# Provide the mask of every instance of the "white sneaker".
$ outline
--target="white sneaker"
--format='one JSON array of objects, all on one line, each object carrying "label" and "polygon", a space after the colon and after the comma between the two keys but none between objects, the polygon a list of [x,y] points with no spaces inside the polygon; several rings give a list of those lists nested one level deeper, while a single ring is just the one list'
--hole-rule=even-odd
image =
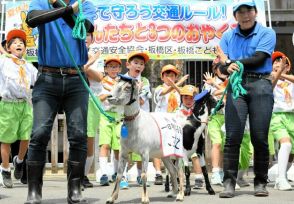
[{"label": "white sneaker", "polygon": [[222,178],[220,172],[214,172],[211,177],[211,184],[214,185],[223,185]]},{"label": "white sneaker", "polygon": [[275,189],[283,191],[292,190],[292,188],[290,184],[287,180],[288,179],[281,179],[277,178],[276,181],[274,188]]},{"label": "white sneaker", "polygon": [[241,189],[239,185],[236,183],[235,188],[235,190],[240,190]]}]

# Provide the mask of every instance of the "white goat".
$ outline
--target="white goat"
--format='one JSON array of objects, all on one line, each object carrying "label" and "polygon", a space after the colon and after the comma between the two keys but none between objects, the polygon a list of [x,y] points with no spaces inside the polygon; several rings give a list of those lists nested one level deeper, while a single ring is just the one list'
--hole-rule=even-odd
[{"label": "white goat", "polygon": [[[161,158],[165,166],[168,170],[171,176],[171,180],[173,188],[168,197],[178,194],[176,200],[183,201],[184,197],[183,182],[183,173],[182,168],[179,168],[178,159],[175,165],[169,157],[163,157],[163,153],[161,148],[160,131],[157,124],[152,115],[153,113],[146,112],[140,109],[138,92],[139,94],[139,87],[137,81],[132,79],[127,79],[122,76],[119,82],[115,86],[113,90],[112,96],[107,99],[111,104],[124,106],[124,123],[128,130],[128,134],[127,138],[121,138],[121,148],[119,162],[118,173],[114,189],[111,196],[107,201],[107,203],[113,203],[118,198],[119,188],[119,184],[121,180],[124,169],[128,160],[128,155],[130,152],[134,152],[142,156],[142,173],[141,175],[143,187],[142,200],[141,200],[143,204],[149,203],[149,199],[146,186],[147,178],[147,171],[148,163],[150,158]],[[180,179],[179,194],[178,191],[177,175]],[[166,115],[162,112],[162,116]],[[156,117],[160,117],[157,113]]]}]

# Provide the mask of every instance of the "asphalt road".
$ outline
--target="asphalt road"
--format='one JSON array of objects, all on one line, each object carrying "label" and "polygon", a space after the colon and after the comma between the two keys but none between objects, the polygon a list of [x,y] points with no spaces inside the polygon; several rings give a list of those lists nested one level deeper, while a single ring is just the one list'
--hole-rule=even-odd
[{"label": "asphalt road", "polygon": [[[253,186],[242,188],[236,191],[236,197],[229,199],[219,199],[218,193],[222,190],[222,186],[212,186],[216,192],[216,195],[208,195],[205,189],[197,190],[192,190],[191,196],[185,197],[185,200],[181,203],[190,204],[294,204],[294,191],[285,191],[285,192],[274,190],[273,184],[269,184],[268,190],[269,190],[271,196],[262,198],[253,196]],[[43,204],[66,204],[67,184],[65,175],[45,175],[43,190]],[[14,181],[14,188],[10,189],[0,187],[0,198],[1,196],[0,204],[16,204],[25,203],[27,192],[27,186],[22,184],[18,181]],[[101,204],[105,203],[107,199],[110,195],[113,189],[113,184],[107,187],[101,187],[94,179],[94,174],[93,177],[94,188],[86,189],[82,194],[88,199],[89,203]],[[139,203],[141,202],[141,196],[142,188],[135,183],[130,183],[130,188],[127,190],[121,190],[118,199],[116,203],[124,204]],[[176,203],[175,199],[166,197],[167,193],[164,190],[164,186],[156,186],[152,184],[148,188],[148,192],[150,200],[150,203],[161,204]],[[252,182],[252,175],[248,175],[247,179]],[[190,182],[194,185],[194,180]],[[291,184],[294,188],[294,183]]]}]

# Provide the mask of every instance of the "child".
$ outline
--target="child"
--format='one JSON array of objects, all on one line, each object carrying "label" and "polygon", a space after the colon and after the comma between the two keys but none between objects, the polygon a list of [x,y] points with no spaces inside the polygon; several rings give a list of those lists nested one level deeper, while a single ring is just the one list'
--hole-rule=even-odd
[{"label": "child", "polygon": [[[284,53],[276,51],[272,54],[273,72],[277,73],[282,70],[281,75],[274,88],[274,104],[273,113],[270,126],[270,131],[274,137],[280,144],[280,148],[278,154],[278,177],[275,184],[275,189],[282,190],[291,190],[292,188],[290,183],[288,182],[286,174],[287,170],[287,167],[290,167],[292,161],[289,163],[289,155],[294,153],[294,145],[293,147],[294,133],[293,125],[294,117],[294,76],[289,74],[291,70],[291,63],[288,57]],[[282,58],[286,59],[283,64]]]},{"label": "child", "polygon": [[[221,150],[224,144],[224,135],[221,129],[224,123],[224,112],[222,108],[221,110],[216,113],[216,115],[212,116],[208,124],[208,134],[212,143],[211,155],[212,165],[212,169],[211,184],[216,185],[222,185],[223,176],[222,165],[222,159],[223,155]],[[204,74],[204,89],[210,90],[213,96],[218,100],[219,100],[222,94],[227,83],[227,76],[220,73],[219,67],[220,65],[218,58],[214,60],[212,65],[212,69],[214,76],[214,78],[211,74],[207,73]]]},{"label": "child", "polygon": [[[225,135],[222,129],[224,126],[224,111],[220,110],[217,114],[212,117],[208,124],[208,134],[212,142],[212,172],[211,183],[214,185],[222,185],[223,176],[223,172],[221,167],[223,158],[222,153],[225,140]],[[243,179],[244,174],[249,167],[251,157],[252,153],[252,145],[251,145],[249,132],[247,127],[244,133],[244,136],[241,145],[240,150],[239,167],[236,186],[235,188],[238,189],[241,187],[249,186],[249,183]],[[205,89],[210,90],[216,99],[220,99],[228,82],[227,76],[222,74],[219,69],[221,65],[218,58],[213,62],[213,71],[216,77],[212,77],[209,73],[205,73],[204,77],[205,85],[204,84]],[[224,98],[224,104],[226,99]]]},{"label": "child", "polygon": [[31,64],[25,61],[23,57],[26,51],[26,35],[24,31],[15,29],[8,32],[6,40],[7,40],[6,48],[9,55],[2,55],[0,59],[0,91],[1,89],[0,106],[1,110],[0,117],[0,125],[1,133],[0,131],[1,153],[2,161],[1,168],[2,182],[5,187],[9,188],[13,187],[11,176],[11,172],[9,164],[10,146],[13,143],[17,140],[20,140],[20,145],[18,155],[13,158],[14,172],[15,179],[20,179],[22,176],[23,160],[28,147],[28,140],[29,140],[32,127],[32,109],[29,101],[31,92],[30,89],[35,83],[37,76],[37,69]]},{"label": "child", "polygon": [[[99,157],[100,167],[102,175],[100,179],[100,184],[103,186],[109,186],[109,180],[107,174],[107,170],[108,156],[111,148],[114,152],[115,157],[114,162],[114,169],[115,175],[112,176],[115,177],[117,171],[118,165],[120,142],[119,143],[120,137],[121,123],[113,123],[109,121],[105,116],[100,118],[99,140],[100,152]],[[112,89],[116,82],[118,75],[121,71],[121,66],[122,64],[120,59],[111,55],[110,57],[106,58],[105,63],[105,70],[106,76],[103,78],[102,83],[103,87],[102,91],[99,96],[100,99],[103,103],[104,108],[107,114],[114,117],[118,122],[121,116],[117,107],[112,105],[108,103],[106,99],[111,93]]]},{"label": "child", "polygon": [[[180,89],[181,100],[181,104],[178,110],[183,116],[187,117],[191,115],[193,110],[194,102],[195,104],[194,97],[199,91],[195,86],[189,85],[185,85],[184,87]],[[196,189],[200,189],[203,188],[203,178],[202,171],[199,159],[196,153],[195,153],[191,156],[193,167],[193,168],[195,175],[195,184],[194,188]]]},{"label": "child", "polygon": [[[149,55],[143,52],[134,51],[128,55],[126,65],[128,72],[124,75],[137,79],[140,84],[140,94],[139,92],[140,100],[140,108],[147,112],[150,112],[150,108],[149,99],[151,98],[152,94],[150,88],[150,84],[148,79],[144,77],[141,76],[141,74],[144,70],[145,69],[145,65],[149,60]],[[131,160],[137,162],[137,169],[138,171],[137,182],[140,186],[142,183],[141,177],[142,167],[142,161],[140,155],[133,153],[131,155]],[[126,179],[123,179],[121,183],[120,182],[120,187],[124,189],[128,187],[128,183]]]},{"label": "child", "polygon": [[[176,82],[179,76],[180,72],[174,65],[169,64],[162,67],[161,74],[161,79],[163,82],[163,84],[159,86],[155,89],[154,96],[154,103],[156,104],[155,111],[156,112],[175,112],[178,107],[179,107],[180,103],[180,97],[179,90],[176,90],[172,85],[170,81],[174,83]],[[157,158],[154,158],[154,166],[156,171],[155,184],[156,185],[162,185],[163,181],[162,175],[161,172],[161,160]],[[188,77],[188,75],[186,75],[180,79],[176,84],[176,86],[179,86],[183,84]]]},{"label": "child", "polygon": [[[82,183],[85,188],[89,188],[94,186],[93,185],[89,180],[87,176],[88,175],[93,162],[94,156],[94,142],[95,138],[99,125],[100,117],[100,113],[93,100],[90,96],[89,99],[88,105],[87,126],[87,137],[88,135],[87,142],[87,158],[85,163],[85,167],[83,183]],[[93,63],[99,58],[100,54],[101,53],[89,53],[89,59],[87,63],[84,67],[84,70],[88,77],[91,89],[96,97],[98,98],[99,93],[102,91],[102,86],[100,82],[102,81],[103,77],[103,73],[94,68],[98,66]],[[93,42],[93,33],[87,33],[86,41],[86,45],[88,49],[88,51],[90,46]]]}]

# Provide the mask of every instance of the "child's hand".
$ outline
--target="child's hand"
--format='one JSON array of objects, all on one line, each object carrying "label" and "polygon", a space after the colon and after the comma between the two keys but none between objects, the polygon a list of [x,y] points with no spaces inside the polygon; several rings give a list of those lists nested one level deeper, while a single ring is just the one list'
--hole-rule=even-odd
[{"label": "child's hand", "polygon": [[219,45],[218,45],[214,48],[216,48],[216,54],[220,59],[221,64],[225,65],[226,64],[226,60],[228,60],[227,54],[226,56],[223,51]]},{"label": "child's hand", "polygon": [[185,82],[189,77],[189,75],[188,74],[184,76],[182,78]]},{"label": "child's hand", "polygon": [[204,80],[202,80],[206,83],[210,85],[213,85],[215,83],[215,79],[212,75],[211,73],[207,72],[202,76],[204,76]]}]

